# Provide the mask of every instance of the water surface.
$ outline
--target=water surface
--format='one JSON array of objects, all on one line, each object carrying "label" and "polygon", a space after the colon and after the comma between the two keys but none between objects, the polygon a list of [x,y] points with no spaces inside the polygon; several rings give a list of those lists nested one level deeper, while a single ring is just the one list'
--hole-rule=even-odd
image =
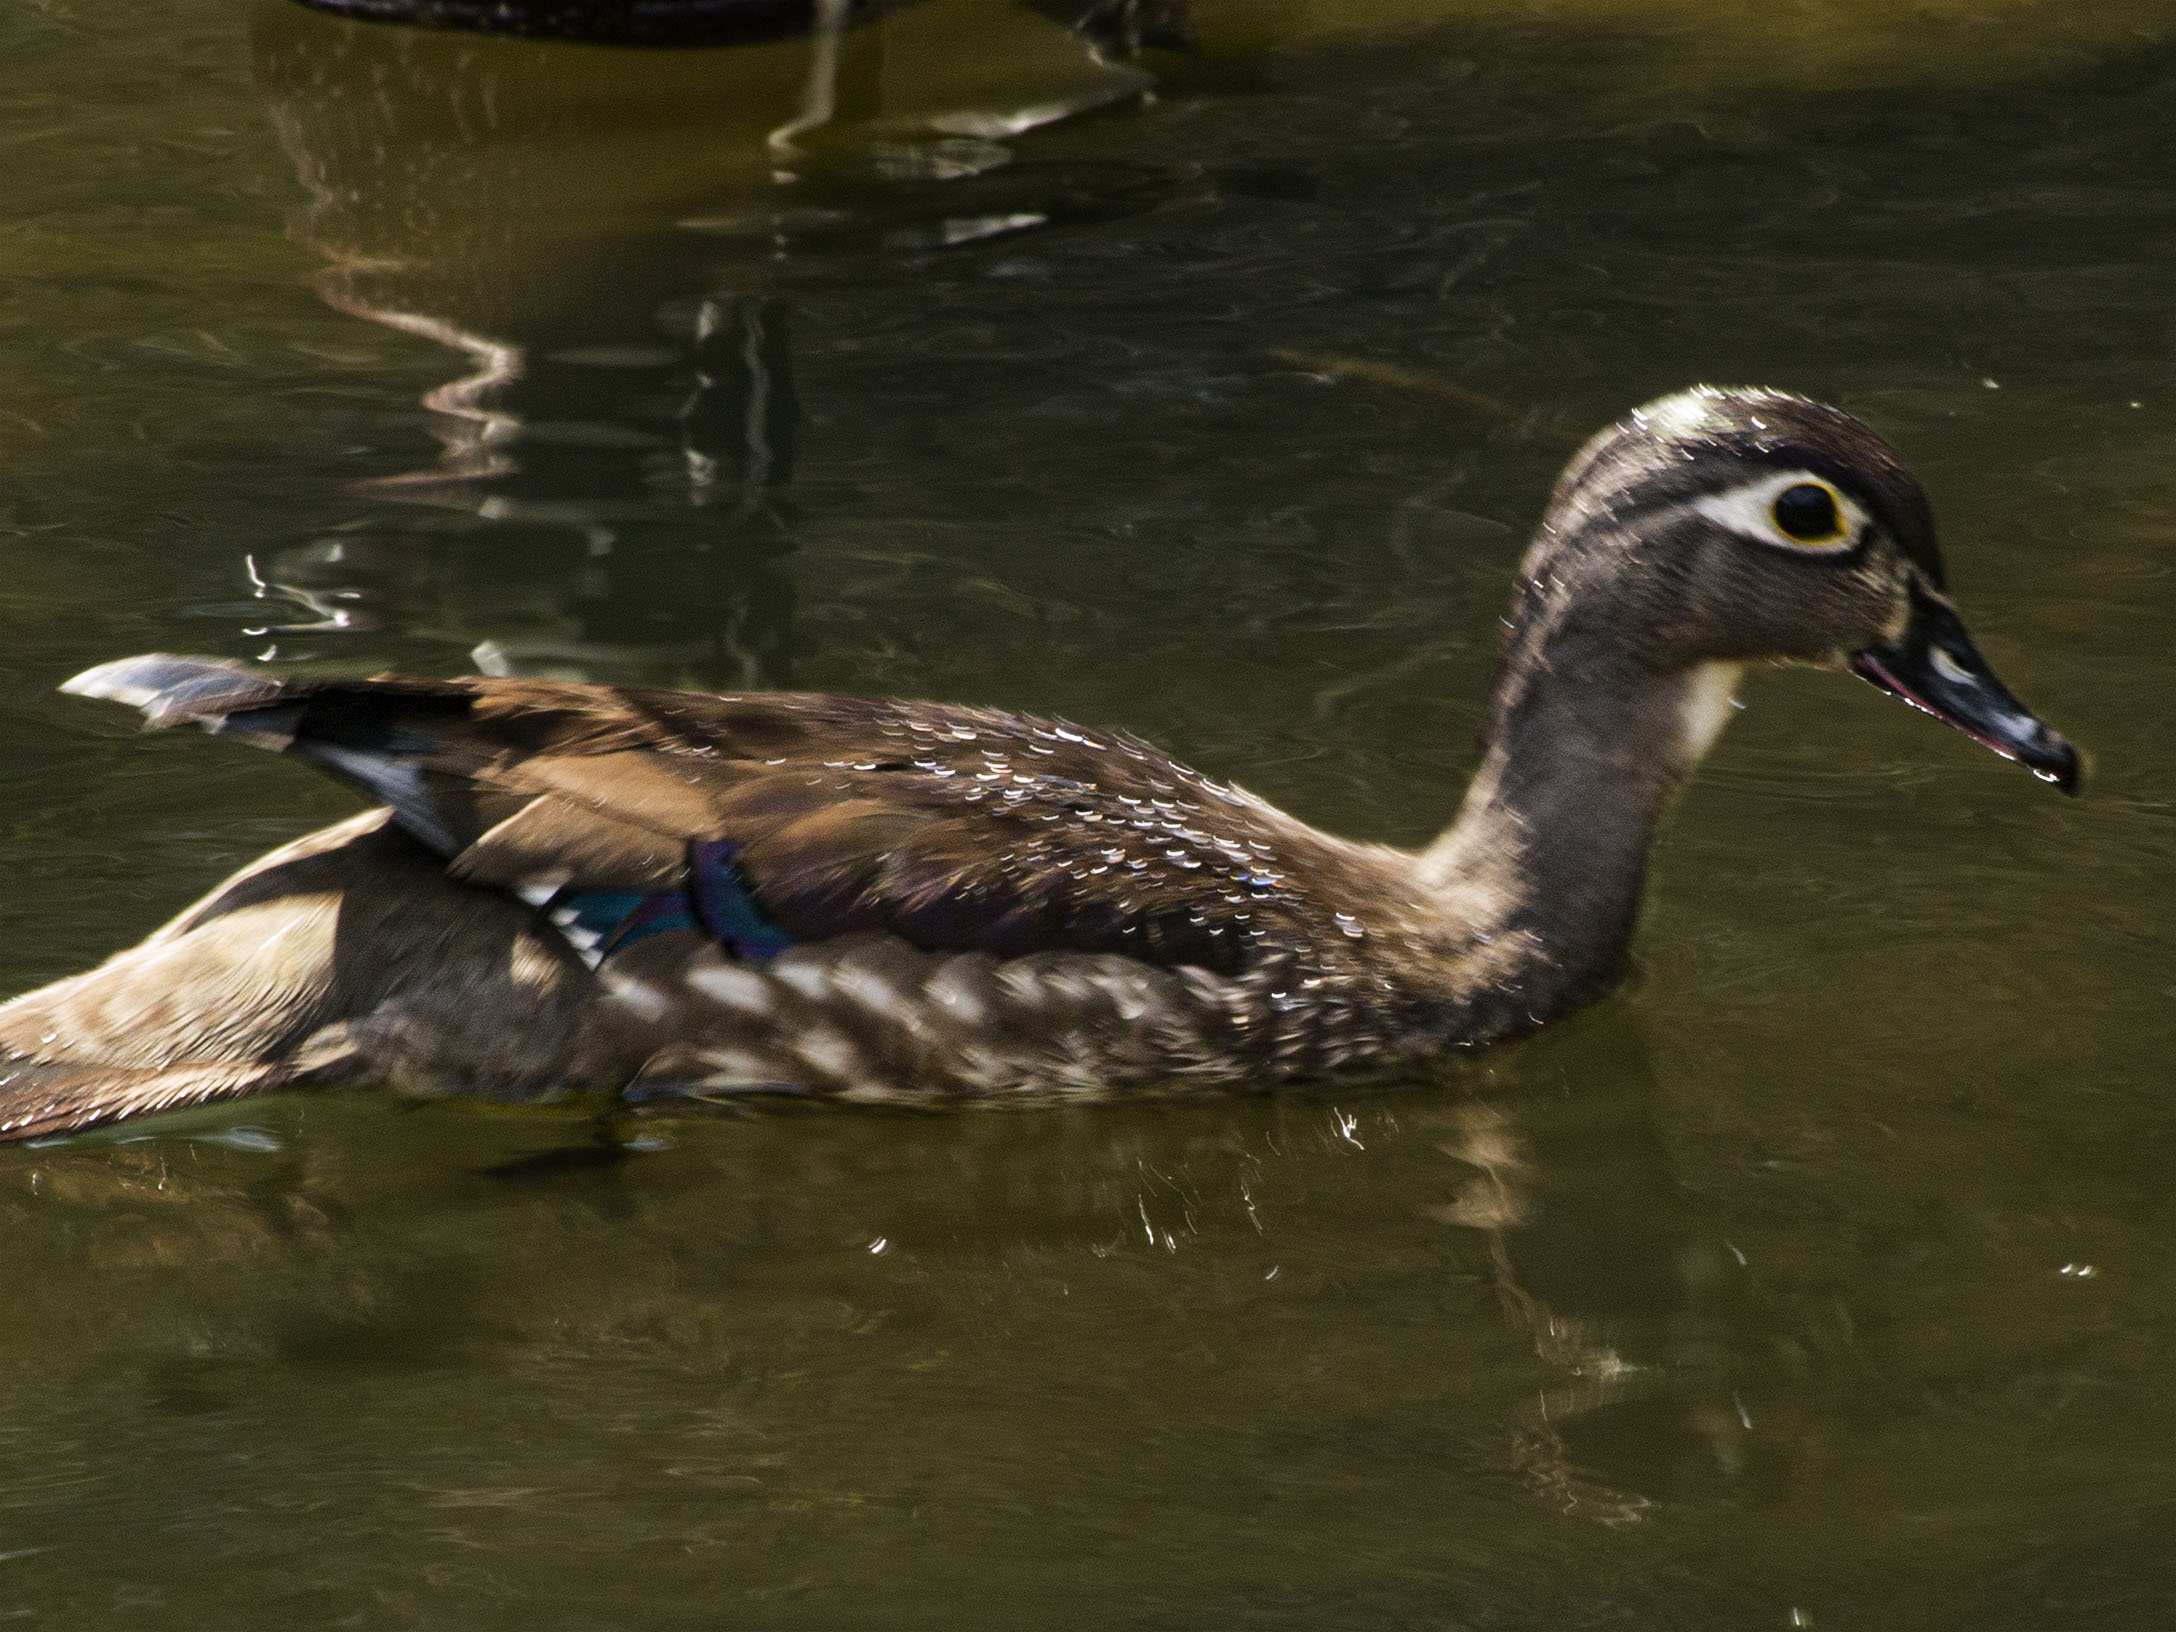
[{"label": "water surface", "polygon": [[1197,50],[1102,58],[1043,15],[981,0],[931,0],[843,40],[828,78],[806,41],[674,56],[400,34],[266,4],[52,1],[1,14],[0,551],[8,991],[76,969],[140,934],[252,853],[353,807],[299,767],[199,740],[151,739],[50,687],[94,660],[165,647],[339,670],[497,671],[710,686],[790,685],[1012,704],[1135,729],[1334,828],[1412,842],[1446,819],[1473,758],[1499,608],[1566,438],[1692,380],[1777,383],[1845,404],[1898,442],[1934,491],[1960,599],[2003,675],[2095,756],[2078,803],[1842,677],[1761,674],[1663,842],[1634,986],[1557,1034],[1440,1078],[1375,1091],[934,1116],[811,1111],[663,1122],[608,1160],[573,1114],[286,1097],[0,1157],[0,1613],[63,1626],[633,1627],[2162,1628],[2176,1615],[2176,1139],[2163,1085],[2176,1034],[2176,692],[2166,677],[2176,531],[2169,268],[2176,263],[2176,45],[2161,7],[1580,4],[1203,5]]}]

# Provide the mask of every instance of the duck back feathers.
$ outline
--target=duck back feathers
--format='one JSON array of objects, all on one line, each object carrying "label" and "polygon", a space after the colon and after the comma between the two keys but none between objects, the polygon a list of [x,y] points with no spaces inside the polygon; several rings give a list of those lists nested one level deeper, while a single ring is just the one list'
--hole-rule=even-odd
[{"label": "duck back feathers", "polygon": [[763,918],[798,943],[878,931],[931,951],[1116,953],[1156,965],[1241,973],[1269,946],[1283,953],[1357,938],[1326,902],[1382,881],[1385,853],[1330,838],[1130,737],[996,711],[802,694],[711,695],[492,678],[271,682],[234,664],[154,655],[104,666],[70,683],[71,691],[135,704],[154,728],[193,723],[298,756],[392,807],[394,822],[443,859],[454,879],[537,896],[688,889],[728,863]]}]

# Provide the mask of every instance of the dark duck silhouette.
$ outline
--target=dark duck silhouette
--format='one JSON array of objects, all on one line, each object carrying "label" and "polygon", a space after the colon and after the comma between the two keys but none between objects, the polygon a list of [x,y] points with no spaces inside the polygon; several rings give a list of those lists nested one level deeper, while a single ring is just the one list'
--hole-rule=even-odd
[{"label": "dark duck silhouette", "polygon": [[1989,672],[1946,596],[1928,500],[1898,455],[1842,411],[1772,391],[1699,389],[1652,403],[1590,440],[1557,482],[1510,610],[1483,760],[1453,826],[1417,852],[1335,838],[1124,735],[990,710],[800,694],[710,695],[515,679],[289,680],[216,659],[145,655],[91,669],[64,689],[139,707],[154,728],[187,722],[312,762],[384,805],[262,857],[136,948],[0,1009],[0,1136],[19,1139],[271,1088],[379,1085],[506,1098],[788,1091],[874,1101],[1143,1089],[1208,1078],[1265,1081],[1378,1069],[1527,1033],[1600,995],[1623,965],[1659,813],[1726,719],[1743,665],[1764,660],[1848,668],[2070,790],[2077,754]]}]

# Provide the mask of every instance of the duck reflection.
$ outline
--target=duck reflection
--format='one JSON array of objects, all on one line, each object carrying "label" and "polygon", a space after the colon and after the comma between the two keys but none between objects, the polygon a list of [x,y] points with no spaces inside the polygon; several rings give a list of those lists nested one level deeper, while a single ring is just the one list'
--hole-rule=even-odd
[{"label": "duck reflection", "polygon": [[[728,1351],[796,1353],[841,1365],[846,1335],[887,1322],[887,1336],[853,1352],[860,1380],[903,1375],[957,1348],[963,1370],[1039,1380],[1021,1391],[1021,1432],[1107,1435],[1111,1401],[1153,1402],[1156,1420],[1270,1431],[1261,1466],[1340,1454],[1444,1477],[1509,1461],[1540,1502],[1607,1526],[1639,1522],[1659,1506],[1771,1496],[1821,1452],[1819,1421],[1847,1410],[1818,1375],[1777,1374],[1778,1354],[1819,1340],[1820,1309],[1755,1293],[1716,1213],[1681,1184],[1662,1136],[1661,1094],[1631,1019],[1621,1011],[1519,1055],[1479,1097],[1458,1081],[1393,1092],[1349,1119],[1309,1095],[891,1119],[676,1107],[600,1138],[567,1113],[441,1105],[404,1113],[375,1096],[255,1100],[43,1149],[0,1179],[30,1251],[88,1251],[103,1273],[132,1274],[133,1321],[160,1405],[202,1411],[241,1402],[281,1369],[428,1367],[509,1352],[564,1361],[666,1331],[697,1367]],[[1502,1316],[1538,1357],[1542,1387],[1521,1399],[1524,1364],[1506,1380],[1487,1302],[1458,1297],[1445,1324],[1409,1318],[1443,1290],[1442,1255],[1393,1249],[1371,1265],[1363,1239],[1450,1228],[1457,1262],[1492,1277]],[[1458,1363],[1409,1394],[1394,1382],[1443,1359],[1447,1342]],[[762,1373],[742,1398],[750,1420],[771,1421]],[[1430,1225],[1409,1210],[1433,1191]],[[503,1215],[519,1230],[470,1228]]]},{"label": "duck reflection", "polygon": [[1569,1040],[1538,1088],[1463,1103],[1450,1112],[1442,1150],[1471,1170],[1433,1217],[1482,1237],[1506,1316],[1531,1337],[1540,1360],[1560,1377],[1515,1424],[1519,1463],[1540,1491],[1566,1508],[1613,1524],[1636,1520],[1658,1499],[1693,1497],[1757,1472],[1752,1416],[1732,1380],[1742,1372],[1732,1352],[1745,1285],[1743,1258],[1728,1244],[1719,1217],[1679,1184],[1659,1131],[1660,1094],[1644,1041],[1631,1017],[1620,1010]]},{"label": "duck reflection", "polygon": [[261,7],[252,33],[256,72],[308,197],[293,234],[326,260],[313,285],[334,309],[448,347],[462,371],[423,398],[441,454],[433,466],[356,485],[369,512],[319,538],[252,561],[261,589],[301,609],[272,634],[373,631],[460,644],[483,671],[734,689],[791,684],[793,587],[786,565],[803,518],[789,498],[805,422],[795,382],[793,297],[805,288],[911,279],[928,255],[1061,222],[1152,207],[1192,172],[1113,164],[1019,165],[1004,141],[1028,128],[1144,90],[1147,76],[1112,59],[1105,39],[1024,10],[931,8],[873,27],[820,29],[815,38],[692,53],[613,52],[360,25],[280,2]]}]

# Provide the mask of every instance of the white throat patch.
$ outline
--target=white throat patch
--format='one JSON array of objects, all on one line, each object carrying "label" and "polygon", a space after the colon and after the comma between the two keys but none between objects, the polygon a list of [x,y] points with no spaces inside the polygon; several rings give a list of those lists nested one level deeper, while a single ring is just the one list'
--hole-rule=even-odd
[{"label": "white throat patch", "polygon": [[1744,664],[1715,660],[1699,664],[1688,676],[1678,702],[1678,750],[1683,766],[1688,770],[1706,754],[1737,707],[1735,693],[1743,673]]}]

